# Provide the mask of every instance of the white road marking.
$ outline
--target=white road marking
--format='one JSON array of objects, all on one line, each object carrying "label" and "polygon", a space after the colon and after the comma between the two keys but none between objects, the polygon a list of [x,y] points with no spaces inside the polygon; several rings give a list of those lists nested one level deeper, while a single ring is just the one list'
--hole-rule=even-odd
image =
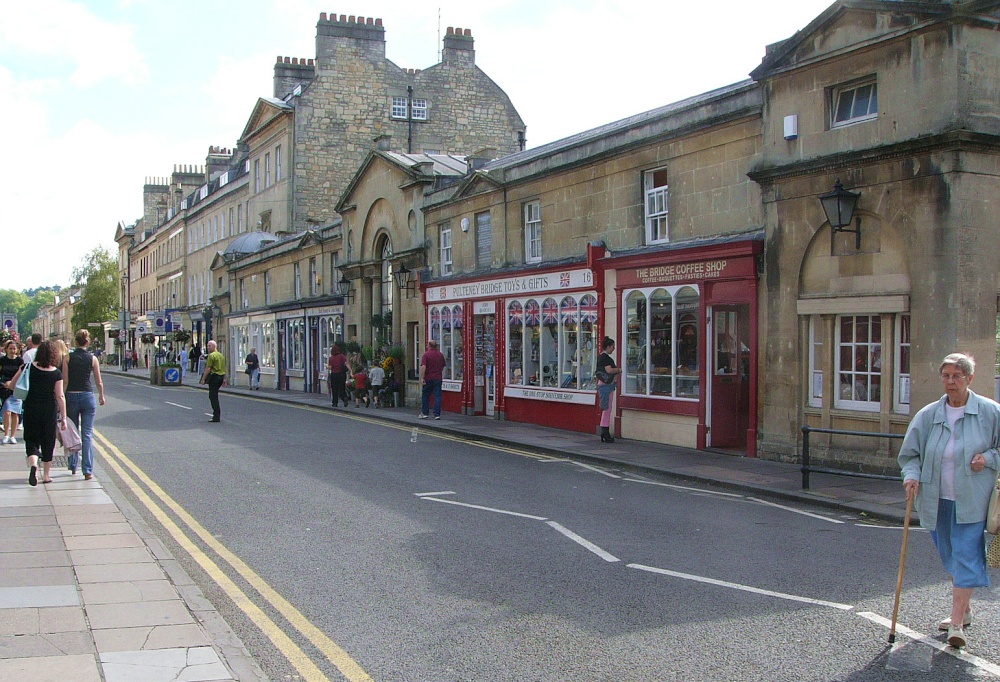
[{"label": "white road marking", "polygon": [[836,524],[843,524],[844,521],[808,512],[783,505],[778,504],[753,497],[747,497],[747,499],[761,504],[777,508],[810,517]]},{"label": "white road marking", "polygon": [[621,560],[616,557],[556,522],[547,520],[547,524],[562,534],[608,562],[618,562]]},{"label": "white road marking", "polygon": [[413,495],[420,497],[428,496],[447,495],[452,495],[457,494],[453,491],[440,491],[436,492],[420,493],[416,493]]},{"label": "white road marking", "polygon": [[604,475],[608,477],[618,479],[622,478],[621,476],[605,471],[597,467],[589,465],[579,462],[573,462],[578,466],[585,469]]},{"label": "white road marking", "polygon": [[[854,525],[861,528],[882,529],[900,531],[904,530],[902,526],[882,525],[877,525],[869,523],[855,523]],[[912,532],[928,532],[927,529],[918,527],[911,525],[910,530]]]},{"label": "white road marking", "polygon": [[773,591],[740,584],[723,581],[705,577],[636,564],[627,564],[627,567],[655,573],[732,589],[804,603],[828,607],[847,611],[855,608],[850,605],[833,602]]},{"label": "white road marking", "polygon": [[166,404],[170,405],[184,409],[189,410],[193,409],[193,408],[175,403],[170,402],[165,400]]},{"label": "white road marking", "polygon": [[546,517],[542,517],[483,506],[465,503],[449,500],[440,499],[432,497],[423,496],[418,499],[427,500],[487,511],[502,514],[542,521],[547,521]]},{"label": "white road marking", "polygon": [[[1000,677],[1000,666],[979,657],[967,653],[963,650],[953,648],[945,643],[932,638],[897,623],[896,632],[906,636],[913,640],[927,645],[977,667],[996,676]],[[891,630],[892,625],[891,620],[871,612],[859,612],[858,615]]]},{"label": "white road marking", "polygon": [[741,494],[723,492],[671,484],[634,478],[625,478],[625,482],[633,482],[659,486],[679,490],[736,498],[744,498]]},{"label": "white road marking", "polygon": [[566,458],[552,458],[550,459],[540,460],[538,461],[545,462],[563,462],[572,461]]}]

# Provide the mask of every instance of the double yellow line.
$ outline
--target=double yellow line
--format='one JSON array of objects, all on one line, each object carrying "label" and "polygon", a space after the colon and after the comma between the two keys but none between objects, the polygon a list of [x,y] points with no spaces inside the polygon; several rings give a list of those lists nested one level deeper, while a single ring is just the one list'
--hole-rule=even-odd
[{"label": "double yellow line", "polygon": [[[210,558],[166,512],[163,507],[168,508],[182,523],[223,561],[235,570],[273,608],[314,646],[351,682],[373,682],[371,677],[340,647],[306,619],[304,615],[272,588],[246,564],[217,540],[134,463],[105,437],[95,430],[95,444],[109,466],[188,554],[202,567],[209,576],[258,627],[284,655],[304,679],[310,682],[330,682],[328,678],[293,640]],[[150,497],[136,479],[141,482],[160,503]]]}]

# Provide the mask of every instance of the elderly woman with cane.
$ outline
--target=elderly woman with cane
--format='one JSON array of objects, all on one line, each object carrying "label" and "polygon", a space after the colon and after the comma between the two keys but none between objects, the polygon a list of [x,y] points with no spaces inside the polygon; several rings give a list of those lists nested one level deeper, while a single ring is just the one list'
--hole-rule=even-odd
[{"label": "elderly woman with cane", "polygon": [[907,497],[915,499],[921,526],[929,530],[945,569],[953,579],[951,615],[940,622],[939,628],[948,632],[947,642],[956,649],[967,644],[965,629],[972,621],[970,602],[974,588],[991,585],[986,565],[984,534],[988,505],[1000,465],[1000,405],[971,391],[969,387],[974,378],[975,362],[971,355],[954,353],[945,357],[939,368],[945,395],[920,410],[909,424],[898,458]]}]

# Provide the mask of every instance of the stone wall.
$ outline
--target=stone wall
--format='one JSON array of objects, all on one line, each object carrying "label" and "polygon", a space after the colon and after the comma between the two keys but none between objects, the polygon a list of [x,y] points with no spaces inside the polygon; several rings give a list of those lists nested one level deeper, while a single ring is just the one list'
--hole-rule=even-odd
[{"label": "stone wall", "polygon": [[[445,61],[423,70],[402,69],[385,58],[384,29],[379,19],[323,15],[317,25],[315,77],[291,103],[295,106],[295,185],[293,230],[331,221],[335,216],[333,207],[379,135],[390,135],[392,151],[421,153],[427,150],[467,155],[487,148],[496,156],[509,154],[519,150],[518,135],[525,127],[506,94],[475,65],[471,31],[449,29]],[[390,117],[392,96],[427,100],[427,120],[409,121]],[[282,62],[278,65],[283,74],[291,66]]]}]

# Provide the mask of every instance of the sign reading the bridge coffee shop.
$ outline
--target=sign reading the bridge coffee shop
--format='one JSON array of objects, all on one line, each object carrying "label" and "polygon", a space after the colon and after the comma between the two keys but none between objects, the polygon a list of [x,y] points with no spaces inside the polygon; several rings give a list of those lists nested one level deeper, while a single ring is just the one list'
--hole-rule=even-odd
[{"label": "sign reading the bridge coffee shop", "polygon": [[577,269],[575,270],[549,272],[495,279],[456,283],[427,287],[427,302],[437,302],[477,298],[514,296],[545,292],[555,292],[566,290],[593,287],[593,272],[589,269]]},{"label": "sign reading the bridge coffee shop", "polygon": [[702,261],[671,263],[633,268],[622,268],[617,271],[617,280],[620,287],[639,287],[677,284],[716,279],[727,279],[748,277],[753,275],[754,262],[753,258],[731,258]]}]

